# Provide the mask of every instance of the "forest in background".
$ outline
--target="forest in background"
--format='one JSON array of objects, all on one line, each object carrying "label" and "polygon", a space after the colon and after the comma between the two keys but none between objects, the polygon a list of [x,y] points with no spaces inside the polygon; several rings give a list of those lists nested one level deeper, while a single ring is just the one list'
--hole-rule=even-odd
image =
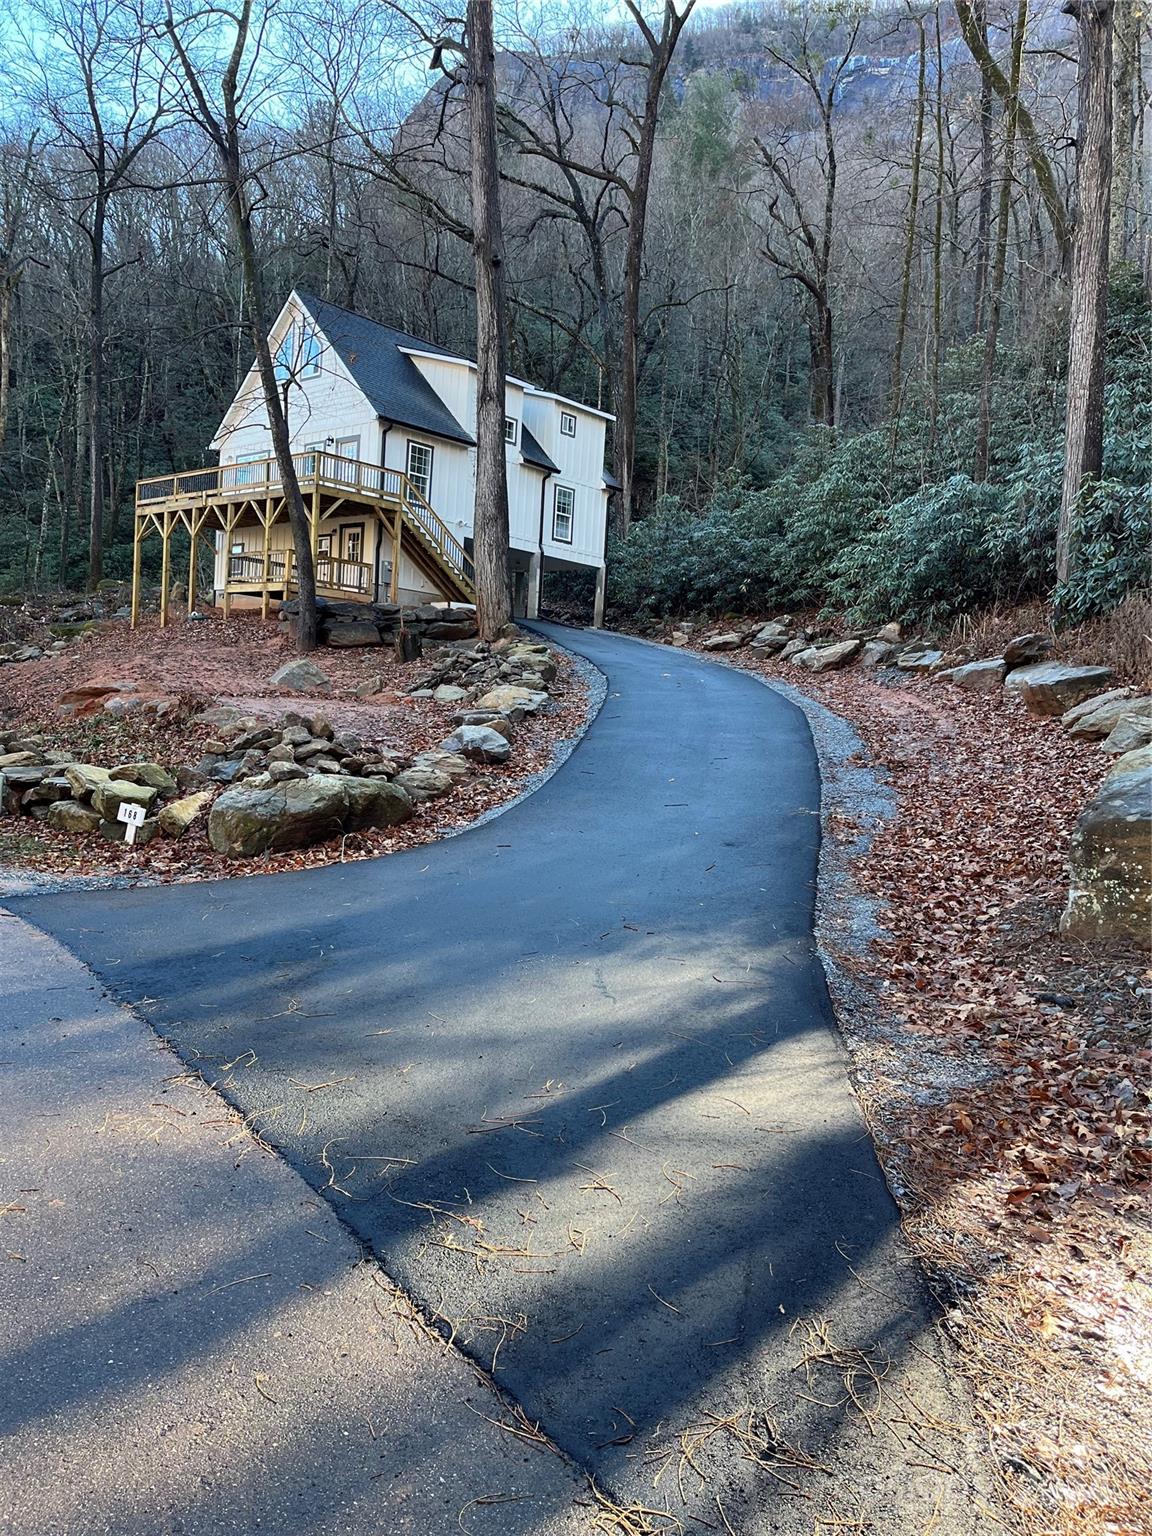
[{"label": "forest in background", "polygon": [[[496,6],[509,370],[615,412],[626,489],[611,554],[610,600],[627,613],[830,606],[866,617],[933,620],[1053,591],[1061,490],[1079,128],[1077,22],[1046,0],[865,6],[748,4],[698,11],[669,34],[671,6],[601,7]],[[244,287],[223,210],[221,182],[165,51],[165,13],[144,0],[27,0],[9,27],[0,122],[0,585],[11,590],[82,586],[129,573],[134,480],[206,462],[208,439],[249,363]],[[436,11],[349,3],[310,10],[307,2],[260,9],[242,87],[243,155],[263,290],[273,311],[294,284],[469,355],[475,349],[467,126],[458,84],[440,72]],[[1146,27],[1134,5],[1108,9],[1112,182],[1103,462],[1077,502],[1075,554],[1055,595],[1070,619],[1104,611],[1147,580],[1150,438]],[[201,49],[205,79],[219,66],[196,14],[175,19],[175,33]]]}]

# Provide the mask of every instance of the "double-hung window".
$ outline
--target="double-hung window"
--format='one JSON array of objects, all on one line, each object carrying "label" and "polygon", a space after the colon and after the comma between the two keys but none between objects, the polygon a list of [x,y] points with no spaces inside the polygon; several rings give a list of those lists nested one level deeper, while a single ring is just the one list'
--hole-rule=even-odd
[{"label": "double-hung window", "polygon": [[433,448],[425,443],[409,440],[407,444],[406,470],[408,478],[414,487],[426,500],[430,500],[431,480],[433,464]]},{"label": "double-hung window", "polygon": [[504,431],[505,442],[514,445],[518,442],[518,424],[516,418],[509,416],[505,416]]},{"label": "double-hung window", "polygon": [[575,497],[574,489],[563,485],[556,485],[554,493],[553,529],[553,541],[560,543],[571,544],[573,540]]}]

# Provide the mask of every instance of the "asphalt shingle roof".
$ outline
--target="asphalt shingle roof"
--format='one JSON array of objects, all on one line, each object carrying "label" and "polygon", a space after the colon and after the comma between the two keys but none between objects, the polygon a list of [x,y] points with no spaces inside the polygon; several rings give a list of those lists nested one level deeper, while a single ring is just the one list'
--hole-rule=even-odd
[{"label": "asphalt shingle roof", "polygon": [[521,422],[521,438],[520,447],[522,456],[525,462],[552,472],[559,472],[559,466],[551,459],[526,423]]},{"label": "asphalt shingle roof", "polygon": [[439,398],[413,361],[399,349],[406,346],[449,358],[456,355],[410,334],[397,330],[297,289],[299,299],[380,417],[394,423],[472,446],[474,440]]}]

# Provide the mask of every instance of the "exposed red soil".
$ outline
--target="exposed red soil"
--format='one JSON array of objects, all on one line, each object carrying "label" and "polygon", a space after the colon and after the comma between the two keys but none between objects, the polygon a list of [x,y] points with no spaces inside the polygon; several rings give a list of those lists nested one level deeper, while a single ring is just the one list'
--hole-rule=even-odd
[{"label": "exposed red soil", "polygon": [[[389,648],[323,649],[314,657],[333,683],[324,694],[298,694],[268,687],[268,677],[296,654],[283,626],[244,614],[190,623],[180,619],[164,630],[151,617],[134,633],[122,622],[103,624],[59,654],[0,668],[0,724],[44,733],[48,745],[71,749],[84,759],[107,767],[126,759],[153,758],[169,767],[197,761],[215,730],[193,717],[208,704],[234,703],[251,713],[274,718],[289,709],[326,716],[337,730],[356,731],[367,743],[408,756],[438,745],[453,729],[451,717],[458,706],[411,698],[404,692],[424,671],[423,662],[401,665]],[[552,687],[558,708],[517,726],[512,760],[507,765],[478,768],[448,796],[419,805],[412,820],[390,830],[358,833],[310,848],[248,860],[228,859],[209,848],[204,816],[178,842],[160,838],[140,849],[55,833],[38,821],[6,817],[0,825],[0,863],[65,874],[103,874],[167,881],[247,875],[372,857],[427,842],[467,825],[484,812],[515,797],[528,779],[548,765],[559,742],[577,733],[585,717],[585,691],[570,664],[558,654],[560,672]],[[179,706],[168,716],[94,714],[78,718],[63,717],[56,702],[65,691],[87,683],[130,680],[146,691],[177,697]],[[356,684],[379,676],[383,690],[365,699],[355,696]]]}]

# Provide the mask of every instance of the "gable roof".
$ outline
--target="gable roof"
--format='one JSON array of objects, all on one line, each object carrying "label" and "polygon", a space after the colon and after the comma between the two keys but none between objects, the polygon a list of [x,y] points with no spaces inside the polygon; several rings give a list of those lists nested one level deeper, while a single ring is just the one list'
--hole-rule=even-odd
[{"label": "gable roof", "polygon": [[297,289],[295,294],[378,415],[388,421],[472,446],[475,439],[463,428],[402,348],[409,347],[447,358],[454,358],[456,354]]},{"label": "gable roof", "polygon": [[525,422],[521,421],[520,428],[520,448],[522,457],[526,463],[542,468],[551,473],[559,473],[559,467],[550,457]]}]

